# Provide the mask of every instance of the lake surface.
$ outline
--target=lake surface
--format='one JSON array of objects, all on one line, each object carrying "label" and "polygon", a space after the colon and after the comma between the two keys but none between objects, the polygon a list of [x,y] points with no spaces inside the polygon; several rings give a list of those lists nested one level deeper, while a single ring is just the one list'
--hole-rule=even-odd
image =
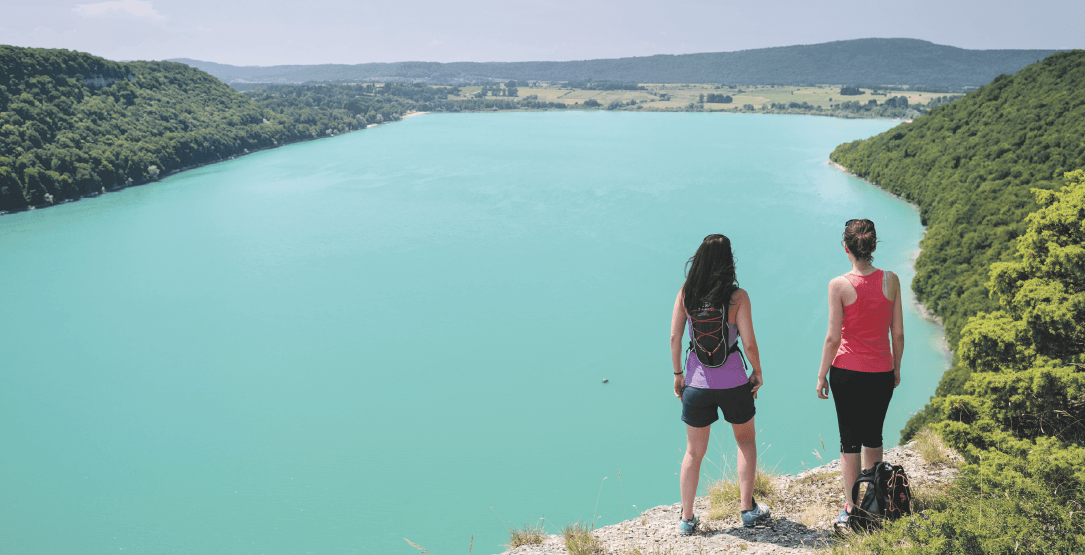
[{"label": "lake surface", "polygon": [[[827,282],[850,268],[839,242],[845,219],[867,216],[876,222],[881,241],[874,264],[898,271],[907,284],[922,228],[914,208],[825,164],[835,145],[886,131],[894,122],[765,115],[563,112],[427,115],[348,135],[267,151],[176,175],[156,183],[50,209],[0,216],[0,274],[4,285],[0,395],[1,552],[13,554],[130,553],[162,554],[418,553],[404,537],[436,553],[501,552],[506,527],[542,522],[551,533],[577,519],[603,526],[679,499],[677,474],[685,443],[668,354],[669,317],[686,262],[706,234],[721,232],[733,239],[740,283],[750,293],[766,382],[757,402],[761,462],[783,474],[818,465],[839,452],[833,404],[814,395],[825,328]],[[946,366],[939,330],[906,303],[903,383],[895,394],[885,428],[888,448],[908,417],[928,400]],[[701,487],[735,465],[730,429],[716,424]]]}]

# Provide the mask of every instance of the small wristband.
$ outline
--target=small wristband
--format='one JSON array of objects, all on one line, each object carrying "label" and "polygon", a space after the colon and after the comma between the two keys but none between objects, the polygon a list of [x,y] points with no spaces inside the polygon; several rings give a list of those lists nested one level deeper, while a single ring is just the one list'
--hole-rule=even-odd
[{"label": "small wristband", "polygon": [[674,375],[679,375],[683,374],[684,371],[680,371],[678,372],[674,372]]}]

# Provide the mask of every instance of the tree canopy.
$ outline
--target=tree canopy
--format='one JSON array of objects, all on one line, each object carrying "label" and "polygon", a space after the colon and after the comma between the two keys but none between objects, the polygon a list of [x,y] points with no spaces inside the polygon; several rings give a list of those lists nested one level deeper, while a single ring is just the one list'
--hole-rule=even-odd
[{"label": "tree canopy", "polygon": [[0,46],[0,211],[13,211],[72,200],[144,181],[188,167],[216,161],[253,150],[358,129],[360,122],[346,110],[327,110],[304,105],[262,105],[233,90],[212,76],[183,64],[167,62],[116,63],[80,52]]}]

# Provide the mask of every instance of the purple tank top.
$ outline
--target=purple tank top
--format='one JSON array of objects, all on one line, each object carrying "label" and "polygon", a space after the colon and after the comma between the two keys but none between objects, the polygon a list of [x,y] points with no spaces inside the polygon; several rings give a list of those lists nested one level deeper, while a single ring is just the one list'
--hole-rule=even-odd
[{"label": "purple tank top", "polygon": [[[702,365],[695,352],[691,351],[687,353],[685,385],[703,389],[729,389],[743,385],[748,382],[742,359],[738,353],[732,353],[723,365],[716,368],[709,368]],[[738,330],[735,324],[727,322],[728,336],[727,346],[731,348],[738,340]],[[691,323],[687,317],[687,325],[691,341],[693,338],[693,332]]]}]

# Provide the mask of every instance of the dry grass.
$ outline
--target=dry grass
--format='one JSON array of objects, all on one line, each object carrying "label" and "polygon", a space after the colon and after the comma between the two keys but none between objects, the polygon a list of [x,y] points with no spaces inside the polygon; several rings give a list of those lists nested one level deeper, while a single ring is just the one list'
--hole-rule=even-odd
[{"label": "dry grass", "polygon": [[841,481],[841,471],[834,471],[832,472],[827,472],[813,473],[807,476],[795,480],[794,484],[801,486],[813,486],[811,487],[823,486],[830,483],[837,484]]},{"label": "dry grass", "polygon": [[[707,517],[711,519],[721,520],[739,513],[740,491],[737,474],[722,478],[711,485],[707,493],[710,504],[710,508]],[[771,504],[776,492],[772,474],[766,471],[762,466],[758,465],[755,475],[753,497],[757,500]]]},{"label": "dry grass", "polygon": [[928,427],[925,427],[915,435],[915,449],[928,465],[949,465],[953,464],[953,460],[951,456],[951,452],[939,436]]},{"label": "dry grass", "polygon": [[[409,539],[404,538],[407,543],[413,547],[420,551],[420,553],[425,554],[431,555],[433,554],[423,547],[410,541]],[[472,537],[472,546],[473,544],[473,535]]]},{"label": "dry grass", "polygon": [[538,545],[544,542],[547,535],[544,531],[541,523],[534,525],[526,525],[522,528],[509,528],[509,543],[506,545],[511,549],[525,545]]},{"label": "dry grass", "polygon": [[840,511],[836,506],[828,504],[816,504],[804,508],[799,516],[799,522],[811,529],[812,528],[831,520]]},{"label": "dry grass", "polygon": [[592,528],[578,520],[575,524],[566,524],[562,531],[566,547],[571,555],[600,555],[606,553],[602,543],[592,533]]}]

